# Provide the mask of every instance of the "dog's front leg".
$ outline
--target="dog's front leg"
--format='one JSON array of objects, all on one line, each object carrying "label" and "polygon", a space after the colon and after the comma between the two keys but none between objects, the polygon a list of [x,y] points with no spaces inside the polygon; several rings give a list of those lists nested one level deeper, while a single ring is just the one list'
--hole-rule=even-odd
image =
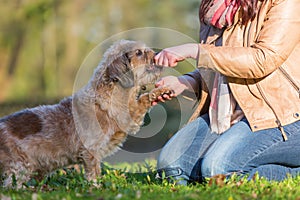
[{"label": "dog's front leg", "polygon": [[85,175],[88,181],[92,181],[95,185],[97,182],[97,178],[100,177],[101,173],[100,162],[100,160],[95,158],[90,152],[86,151],[84,152],[83,153],[83,160],[85,172]]},{"label": "dog's front leg", "polygon": [[133,120],[138,123],[143,121],[144,115],[151,106],[153,101],[157,100],[158,97],[163,95],[164,94],[170,94],[174,92],[170,89],[166,87],[158,87],[160,88],[155,88],[148,93],[145,93],[141,95],[138,99],[139,100],[133,99],[130,102],[130,114]]}]

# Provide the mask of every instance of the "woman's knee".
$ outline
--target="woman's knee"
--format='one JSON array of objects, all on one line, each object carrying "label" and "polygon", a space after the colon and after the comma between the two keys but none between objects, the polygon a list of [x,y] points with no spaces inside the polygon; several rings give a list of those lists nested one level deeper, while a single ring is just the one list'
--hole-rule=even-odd
[{"label": "woman's knee", "polygon": [[161,168],[165,168],[165,167],[175,163],[180,166],[184,165],[184,163],[189,162],[194,162],[190,159],[197,161],[199,159],[194,155],[198,155],[200,150],[207,131],[207,129],[203,119],[197,119],[191,123],[186,126],[173,136],[162,149],[158,159],[158,167]]},{"label": "woman's knee", "polygon": [[163,148],[157,161],[158,175],[165,174],[162,176],[168,177],[172,177],[176,179],[184,179],[188,180],[192,178],[196,177],[196,172],[195,168],[201,169],[197,167],[199,159],[208,146],[216,139],[216,135],[210,134],[208,127],[207,121],[203,118],[198,118],[198,119],[189,124],[182,129],[168,141],[168,142]]}]

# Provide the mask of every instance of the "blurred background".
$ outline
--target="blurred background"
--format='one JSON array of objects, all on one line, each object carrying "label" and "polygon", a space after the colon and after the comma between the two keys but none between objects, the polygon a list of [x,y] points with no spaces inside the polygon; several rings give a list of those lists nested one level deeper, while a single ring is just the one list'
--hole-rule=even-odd
[{"label": "blurred background", "polygon": [[[199,28],[198,15],[199,0],[64,0],[0,0],[0,7],[0,103],[0,117],[23,108],[44,104],[56,103],[64,97],[72,95],[75,80],[81,65],[85,59],[96,46],[112,36],[129,30],[146,27],[153,27],[166,29],[181,33],[197,41]],[[182,98],[154,108],[152,112],[146,116],[146,122],[140,133],[141,137],[130,138],[125,145],[125,151],[140,153],[154,152],[160,148],[182,124],[182,120],[187,120],[189,113],[185,114],[185,110],[191,111],[194,103]],[[191,67],[186,67],[182,64],[176,68],[181,73],[191,71]],[[162,47],[166,47],[172,43],[163,43],[167,38],[154,41]],[[153,128],[160,124],[153,134]],[[139,138],[146,138],[141,142]]]},{"label": "blurred background", "polygon": [[1,15],[0,22],[0,103],[14,101],[38,101],[46,99],[56,99],[71,94],[76,73],[87,54],[98,44],[112,35],[128,30],[141,27],[159,27],[173,29],[196,39],[199,27],[197,18],[198,14],[199,0],[104,0],[0,0],[0,11]]}]

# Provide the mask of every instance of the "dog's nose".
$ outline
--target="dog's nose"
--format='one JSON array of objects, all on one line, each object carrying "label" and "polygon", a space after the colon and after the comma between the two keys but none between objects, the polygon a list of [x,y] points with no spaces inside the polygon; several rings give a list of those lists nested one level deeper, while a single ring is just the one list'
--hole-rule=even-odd
[{"label": "dog's nose", "polygon": [[156,54],[156,52],[149,48],[147,48],[144,50],[145,54],[145,59],[151,62],[150,63],[150,64],[154,64],[155,63],[154,58],[154,57]]}]

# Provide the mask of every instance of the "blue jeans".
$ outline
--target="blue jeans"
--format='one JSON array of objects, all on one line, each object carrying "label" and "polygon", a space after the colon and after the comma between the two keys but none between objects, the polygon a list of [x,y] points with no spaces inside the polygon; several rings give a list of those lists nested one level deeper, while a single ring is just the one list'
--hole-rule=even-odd
[{"label": "blue jeans", "polygon": [[279,181],[291,176],[295,176],[300,173],[300,121],[285,126],[283,126],[289,140],[283,142],[282,134],[278,128],[273,128],[255,132],[252,132],[248,123],[245,118],[231,127],[229,130],[220,135],[210,132],[208,115],[203,115],[187,125],[176,133],[163,148],[158,159],[158,176],[164,171],[166,177],[171,177],[176,180],[178,184],[187,184],[188,182],[201,181],[206,177],[211,177],[218,174],[224,174],[229,176],[234,173],[241,175],[248,174],[250,180],[257,172],[260,176],[270,180],[275,180]]}]

